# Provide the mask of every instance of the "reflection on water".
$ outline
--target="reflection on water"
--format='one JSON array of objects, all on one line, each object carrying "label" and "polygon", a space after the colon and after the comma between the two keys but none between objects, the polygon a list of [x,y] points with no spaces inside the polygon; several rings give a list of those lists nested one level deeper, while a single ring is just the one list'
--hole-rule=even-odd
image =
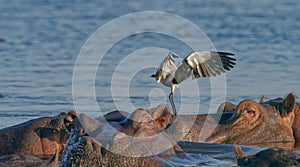
[{"label": "reflection on water", "polygon": [[[236,155],[234,149],[234,145],[228,144],[222,144],[206,143],[184,142],[177,143],[181,146],[184,151],[188,153],[187,156],[195,157],[195,156],[199,158],[195,158],[194,163],[199,162],[197,163],[199,164],[194,164],[194,166],[237,166],[236,161]],[[258,152],[266,149],[266,148],[251,146],[241,146],[242,149],[246,156],[251,155],[252,155]],[[297,153],[300,154],[300,152],[298,149]],[[282,147],[285,143],[281,143]],[[201,163],[200,165],[199,163],[200,161]]]}]

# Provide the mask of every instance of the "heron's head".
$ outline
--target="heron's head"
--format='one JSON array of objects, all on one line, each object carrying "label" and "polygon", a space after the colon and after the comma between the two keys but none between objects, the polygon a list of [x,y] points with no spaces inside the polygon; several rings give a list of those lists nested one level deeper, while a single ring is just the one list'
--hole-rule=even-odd
[{"label": "heron's head", "polygon": [[153,75],[149,76],[155,78],[156,76],[156,74],[151,74]]}]

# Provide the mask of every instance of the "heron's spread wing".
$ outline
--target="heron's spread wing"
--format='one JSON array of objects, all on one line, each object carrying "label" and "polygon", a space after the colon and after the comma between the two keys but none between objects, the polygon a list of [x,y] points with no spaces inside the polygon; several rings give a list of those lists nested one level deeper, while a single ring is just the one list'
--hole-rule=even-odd
[{"label": "heron's spread wing", "polygon": [[169,73],[171,75],[174,76],[174,74],[177,68],[174,62],[174,58],[177,58],[177,56],[171,52],[169,54],[163,61],[160,65],[156,73],[156,78],[157,82],[162,83],[163,83],[163,82],[166,78]]},{"label": "heron's spread wing", "polygon": [[184,61],[192,68],[193,72],[192,76],[193,78],[204,77],[209,77],[219,75],[222,73],[225,73],[226,69],[228,71],[232,68],[234,67],[236,59],[232,57],[234,56],[234,54],[225,52],[209,51],[201,51],[197,52],[193,52],[186,57],[183,61]]}]

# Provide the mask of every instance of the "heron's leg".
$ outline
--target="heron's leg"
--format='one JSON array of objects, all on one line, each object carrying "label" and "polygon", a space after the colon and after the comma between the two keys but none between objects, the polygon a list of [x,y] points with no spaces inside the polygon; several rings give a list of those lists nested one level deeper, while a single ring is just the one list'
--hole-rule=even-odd
[{"label": "heron's leg", "polygon": [[174,102],[173,95],[173,91],[172,90],[170,94],[169,95],[169,99],[173,110],[175,117],[177,115],[176,108]]}]

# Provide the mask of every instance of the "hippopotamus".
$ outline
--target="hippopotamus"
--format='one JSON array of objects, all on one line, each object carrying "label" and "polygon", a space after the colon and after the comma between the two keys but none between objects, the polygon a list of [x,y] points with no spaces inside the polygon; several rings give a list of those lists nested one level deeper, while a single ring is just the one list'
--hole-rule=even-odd
[{"label": "hippopotamus", "polygon": [[295,143],[295,139],[293,131],[293,124],[295,116],[295,111],[297,107],[295,95],[290,94],[285,98],[278,101],[277,99],[277,107],[276,107],[270,103],[264,103],[262,102],[258,103],[252,100],[244,100],[239,103],[236,107],[232,117],[223,124],[219,124],[211,136],[206,139],[207,142],[226,143],[234,144],[255,145],[273,147],[293,147]]},{"label": "hippopotamus", "polygon": [[0,167],[30,167],[57,167],[59,164],[58,151],[56,151],[54,155],[50,158],[50,160],[37,157],[32,155],[22,154],[12,154],[0,157]]},{"label": "hippopotamus", "polygon": [[[214,130],[211,128],[215,128],[218,122],[218,121],[223,122],[231,117],[232,115],[229,111],[227,114],[224,110],[226,109],[220,109],[220,113],[212,114],[187,115],[178,115],[176,116],[171,114],[167,106],[162,104],[155,108],[148,110],[148,112],[152,117],[156,127],[158,128],[157,130],[166,132],[170,136],[177,141],[205,141],[209,134],[209,132]],[[131,119],[128,112],[116,110],[106,114],[102,117],[96,118],[99,122],[107,122],[111,124],[116,125],[116,123],[120,125],[124,125],[124,121],[126,122]],[[130,128],[127,129],[127,134],[130,134]],[[139,130],[144,133],[150,133],[147,131]],[[231,110],[231,108],[227,108],[226,110]]]},{"label": "hippopotamus", "polygon": [[51,117],[43,117],[35,119],[13,126],[5,128],[0,130],[0,156],[12,154],[24,154],[36,156],[50,156],[54,154],[57,149],[60,152],[63,148],[69,136],[70,124],[76,117],[76,112],[72,111],[67,113],[63,112],[57,116]]},{"label": "hippopotamus", "polygon": [[[173,134],[171,132],[176,130],[182,130],[183,123],[195,121],[201,122],[206,117],[198,116],[193,117],[190,115],[182,117],[172,115],[166,105],[158,105],[160,106],[148,110],[138,109],[131,113],[123,111],[113,111],[101,117],[93,119],[84,114],[79,114],[77,118],[72,122],[73,126],[72,134],[68,141],[62,157],[60,166],[147,166],[172,166],[176,165],[189,164],[193,165],[197,164],[197,160],[189,161],[191,158],[186,155],[176,141],[175,137],[180,136],[186,137],[189,135],[186,132]],[[192,128],[196,129],[197,125]],[[169,128],[169,132],[165,130]]]},{"label": "hippopotamus", "polygon": [[[282,101],[284,105],[279,109],[269,104],[264,104],[249,100],[244,100],[236,106],[229,103],[220,105],[225,111],[224,113],[196,115],[179,115],[175,116],[171,114],[166,105],[160,105],[155,108],[147,110],[142,109],[138,109],[132,113],[121,111],[114,111],[100,117],[94,119],[89,117],[84,114],[80,114],[72,123],[73,131],[74,135],[69,140],[61,162],[61,166],[80,165],[100,165],[111,166],[123,164],[129,162],[123,166],[129,165],[133,167],[133,161],[138,166],[148,165],[152,163],[157,164],[154,166],[164,166],[169,165],[163,157],[171,157],[179,153],[185,155],[177,144],[175,140],[196,141],[204,141],[220,143],[239,143],[243,144],[269,146],[268,143],[282,143],[294,145],[294,139],[291,121],[293,116],[291,115],[295,109],[295,96],[288,96]],[[207,131],[212,131],[213,135],[205,136]],[[231,113],[230,110],[236,110]],[[213,125],[212,129],[208,128]],[[204,132],[204,136],[200,134]],[[204,128],[205,126],[209,129]]]},{"label": "hippopotamus", "polygon": [[[68,141],[61,160],[60,163],[60,167],[73,166],[148,166],[155,167],[170,166],[164,161],[155,154],[147,156],[132,156],[132,153],[143,151],[149,152],[149,150],[143,145],[139,143],[130,143],[133,144],[129,146],[127,142],[122,141],[124,136],[118,136],[114,137],[112,144],[110,149],[105,149],[101,143],[95,139],[89,136],[81,136],[77,130],[73,130],[71,136]],[[118,153],[123,152],[122,155]]]},{"label": "hippopotamus", "polygon": [[99,166],[103,165],[112,166],[118,165],[127,166],[167,166],[167,163],[160,157],[167,157],[175,155],[183,155],[184,153],[174,140],[167,134],[163,131],[171,121],[172,117],[168,109],[165,105],[159,105],[159,106],[149,110],[145,110],[140,108],[130,114],[130,113],[118,111],[111,112],[103,117],[99,117],[96,119],[91,118],[84,114],[81,114],[72,122],[73,126],[72,136],[68,140],[67,145],[64,151],[61,163],[61,166],[68,166],[72,165],[79,166],[83,164],[86,165]]},{"label": "hippopotamus", "polygon": [[235,146],[234,148],[237,160],[237,164],[242,167],[245,166],[249,166],[247,167],[253,166],[266,167],[273,166],[271,167],[279,166],[277,167],[286,166],[300,166],[300,154],[294,151],[285,149],[277,148],[270,148],[260,151],[257,153],[253,155],[245,156],[245,155],[240,146]]},{"label": "hippopotamus", "polygon": [[[274,107],[278,110],[285,120],[285,122],[290,124],[292,127],[293,132],[296,142],[300,142],[300,104],[295,102],[296,104],[297,105],[293,104],[294,108],[294,111],[289,114],[284,108],[291,104],[287,103],[286,104],[285,98],[275,98],[277,99],[272,99],[267,101],[261,100],[260,103],[264,104],[268,104]],[[289,97],[294,99],[295,97],[295,95],[291,93],[287,96],[287,98]]]},{"label": "hippopotamus", "polygon": [[[84,114],[80,114],[73,122],[75,128],[79,131],[80,135],[87,134],[98,141],[103,145],[110,145],[114,138],[117,136],[120,138],[125,138],[124,140],[134,140],[143,144],[147,146],[147,148],[156,154],[167,151],[173,151],[173,147],[176,146],[176,142],[165,133],[164,130],[171,122],[172,116],[168,108],[164,105],[159,105],[159,106],[149,110],[145,110],[140,108],[132,113],[127,115],[126,118],[119,116],[121,112],[117,111],[111,113],[103,117],[99,117],[95,119],[90,118]],[[163,146],[155,147],[157,146],[156,142],[164,143]],[[111,120],[111,115],[114,115],[120,118]]]},{"label": "hippopotamus", "polygon": [[[228,143],[235,144],[255,145],[281,147],[293,147],[294,143],[297,138],[294,134],[297,129],[295,124],[300,124],[296,121],[295,123],[296,107],[295,96],[291,94],[280,102],[283,104],[281,108],[277,108],[270,104],[260,102],[260,104],[252,100],[244,100],[237,106],[229,102],[221,104],[216,114],[186,115],[179,115],[175,116],[170,113],[165,105],[161,105],[161,111],[164,111],[164,117],[158,117],[154,119],[157,127],[160,127],[159,131],[163,131],[175,140],[178,141],[205,142]],[[101,122],[104,120],[110,123],[121,127],[125,125],[123,121],[128,120],[127,118],[130,114],[123,111],[114,111],[97,120]],[[130,135],[133,129],[127,128],[126,133]],[[149,109],[150,115],[153,115]],[[150,132],[144,131],[146,133]]]}]

